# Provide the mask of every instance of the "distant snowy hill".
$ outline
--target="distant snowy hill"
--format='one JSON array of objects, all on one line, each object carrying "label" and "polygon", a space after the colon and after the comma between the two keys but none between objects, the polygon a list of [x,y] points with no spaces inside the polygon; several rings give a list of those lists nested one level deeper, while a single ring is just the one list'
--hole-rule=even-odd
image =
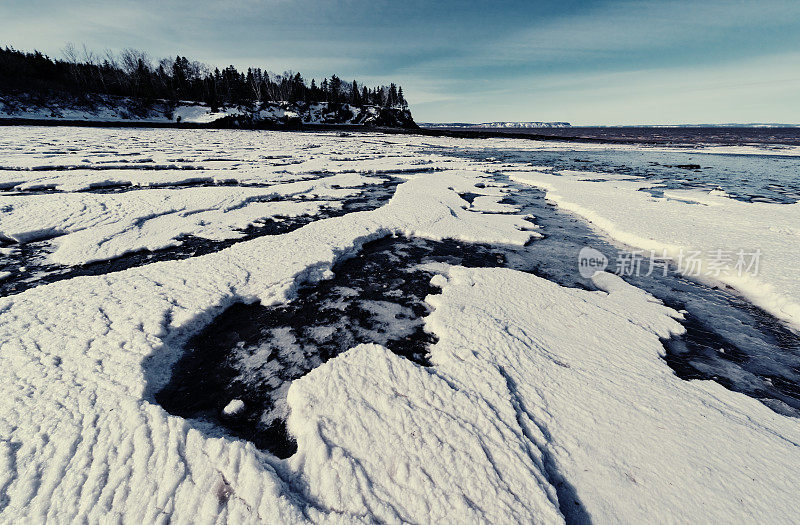
[{"label": "distant snowy hill", "polygon": [[498,128],[541,128],[564,127],[570,127],[570,123],[566,122],[508,122],[500,121],[498,122],[490,122],[477,124],[473,127]]},{"label": "distant snowy hill", "polygon": [[499,121],[495,122],[490,122],[474,124],[472,123],[423,123],[420,127],[435,128],[556,128],[571,127],[570,123],[566,122],[516,122]]},{"label": "distant snowy hill", "polygon": [[204,103],[185,101],[174,102],[163,100],[145,101],[141,99],[103,95],[91,95],[78,97],[59,95],[48,97],[29,95],[0,95],[0,120],[15,119],[98,122],[107,123],[123,122],[193,124],[224,127],[264,127],[307,124],[340,124],[413,128],[417,127],[408,109],[382,107],[371,105],[356,106],[352,104],[268,102],[250,105],[228,105],[213,109]]}]

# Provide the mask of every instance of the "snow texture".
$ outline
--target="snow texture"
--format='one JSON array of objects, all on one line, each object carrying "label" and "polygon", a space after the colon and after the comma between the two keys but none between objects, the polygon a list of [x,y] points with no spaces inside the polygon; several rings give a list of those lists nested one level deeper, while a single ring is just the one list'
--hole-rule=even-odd
[{"label": "snow texture", "polygon": [[[550,472],[552,482],[567,481],[575,492],[560,491],[561,509],[582,507],[594,521],[631,523],[653,521],[678,522],[693,517],[712,522],[792,522],[800,508],[795,489],[800,477],[800,463],[796,462],[800,433],[796,420],[775,414],[758,401],[708,381],[681,381],[661,359],[664,349],[660,340],[683,331],[679,314],[612,274],[598,273],[593,279],[600,292],[564,288],[535,276],[504,269],[468,269],[455,267],[448,269],[442,295],[428,297],[435,309],[425,323],[441,340],[432,349],[433,368],[454,388],[484,400],[498,419],[521,434],[517,442],[531,448],[533,458],[545,457],[541,470]],[[568,493],[577,495],[579,505],[564,498]]]}]

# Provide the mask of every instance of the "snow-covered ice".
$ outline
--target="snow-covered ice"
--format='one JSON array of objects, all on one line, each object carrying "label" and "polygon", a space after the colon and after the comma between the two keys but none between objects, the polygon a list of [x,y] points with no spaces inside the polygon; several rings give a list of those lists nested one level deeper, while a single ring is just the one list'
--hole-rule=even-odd
[{"label": "snow-covered ice", "polygon": [[[433,368],[455,388],[486,400],[500,419],[520,433],[519,442],[531,448],[534,456],[541,454],[555,484],[561,479],[572,487],[559,495],[576,496],[579,504],[595,522],[682,521],[690,517],[711,522],[755,521],[789,523],[800,509],[796,496],[800,465],[796,458],[800,439],[800,428],[794,419],[777,415],[754,399],[727,390],[712,381],[682,381],[664,364],[662,339],[683,331],[679,314],[612,274],[600,273],[593,278],[600,291],[594,292],[564,288],[538,277],[509,270],[449,268],[442,295],[429,297],[435,309],[425,322],[441,340],[432,349]],[[562,509],[574,506],[573,501],[561,501]]]},{"label": "snow-covered ice", "polygon": [[[1,300],[2,420],[9,470],[4,491],[8,503],[3,513],[10,517],[95,518],[111,513],[127,519],[153,521],[163,512],[180,521],[211,519],[221,511],[227,516],[273,517],[292,521],[308,511],[279,496],[294,485],[283,482],[269,462],[249,444],[223,439],[209,439],[149,401],[157,385],[146,382],[145,368],[151,371],[151,382],[164,382],[185,338],[232,301],[258,299],[267,304],[284,300],[300,282],[323,278],[336,258],[355,251],[366,240],[394,232],[433,238],[455,237],[466,241],[524,243],[531,237],[530,223],[512,215],[485,215],[470,211],[454,189],[481,194],[480,173],[446,172],[430,176],[419,176],[400,186],[390,204],[373,212],[359,212],[314,223],[286,235],[256,239],[204,257],[150,265],[104,276],[79,278],[39,287]],[[224,507],[213,494],[222,483],[234,494]],[[325,510],[338,515],[336,506]]]},{"label": "snow-covered ice", "polygon": [[53,238],[57,249],[52,255],[52,261],[60,264],[73,265],[116,257],[127,252],[145,249],[156,250],[178,243],[181,236],[188,235],[211,239],[235,238],[249,225],[267,218],[317,214],[322,207],[336,205],[313,199],[340,199],[357,193],[363,185],[378,184],[382,180],[354,174],[343,174],[313,180],[279,184],[262,188],[232,187],[227,186],[174,189],[154,189],[102,194],[82,193],[55,193],[44,195],[23,195],[0,197],[0,235],[21,242]]},{"label": "snow-covered ice", "polygon": [[224,407],[223,411],[224,415],[229,416],[233,416],[241,412],[245,407],[245,403],[241,400],[237,399],[233,399]]},{"label": "snow-covered ice", "polygon": [[[654,182],[585,173],[554,175],[554,169],[517,158],[520,151],[565,150],[567,146],[501,139],[477,140],[365,134],[5,128],[0,136],[0,263],[23,256],[27,243],[52,242],[51,260],[70,266],[123,257],[130,251],[165,248],[187,236],[239,241],[217,252],[39,285],[0,299],[0,522],[387,522],[740,522],[789,523],[799,514],[800,430],[797,420],[713,381],[682,381],[664,361],[665,341],[686,333],[685,316],[611,273],[596,273],[586,289],[565,287],[533,274],[505,268],[474,268],[437,262],[421,264],[441,291],[424,299],[431,310],[422,320],[394,302],[363,297],[343,286],[336,297],[343,308],[354,302],[394,337],[405,337],[422,324],[434,340],[426,367],[387,350],[388,334],[375,329],[372,344],[359,344],[280,386],[285,405],[273,417],[283,418],[298,450],[285,460],[231,435],[207,419],[188,420],[168,412],[155,401],[190,339],[235,302],[281,305],[297,297],[300,289],[331,278],[337,262],[359,255],[365,243],[390,236],[461,242],[531,248],[547,233],[511,199],[518,190],[503,175],[543,188],[560,207],[589,218],[626,244],[760,248],[764,251],[762,281],[731,284],[769,310],[755,291],[787,300],[770,311],[790,322],[799,281],[790,273],[797,205],[740,202],[717,193],[664,189],[662,197],[640,191]],[[320,211],[382,186],[390,176],[398,184],[391,199],[380,207],[322,219]],[[272,352],[296,352],[294,334],[277,328],[263,335],[271,343],[260,352],[232,354],[246,368],[263,368]],[[317,218],[282,234],[240,239],[241,230],[260,220],[301,215]],[[248,409],[246,400],[230,395],[219,399],[223,417],[233,418]],[[336,326],[316,326],[313,336],[327,338]],[[0,271],[12,280],[27,262]],[[661,212],[662,222],[642,219]],[[474,151],[497,151],[498,159]]]}]

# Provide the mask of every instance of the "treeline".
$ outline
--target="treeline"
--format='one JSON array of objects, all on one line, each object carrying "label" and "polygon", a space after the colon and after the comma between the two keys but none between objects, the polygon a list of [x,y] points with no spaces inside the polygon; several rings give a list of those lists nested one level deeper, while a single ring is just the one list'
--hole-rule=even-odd
[{"label": "treeline", "polygon": [[368,87],[355,81],[347,82],[334,74],[318,83],[313,79],[308,84],[300,73],[288,72],[276,74],[254,67],[241,72],[233,66],[212,70],[204,64],[179,56],[173,59],[162,59],[155,63],[142,51],[127,49],[116,55],[109,52],[102,57],[84,48],[81,52],[69,44],[63,51],[64,59],[53,59],[38,51],[23,52],[10,47],[0,48],[0,89],[33,93],[64,91],[77,95],[100,94],[177,101],[205,102],[214,109],[227,105],[242,105],[274,101],[350,103],[356,105],[375,105],[385,107],[408,107],[402,88],[396,85]]}]

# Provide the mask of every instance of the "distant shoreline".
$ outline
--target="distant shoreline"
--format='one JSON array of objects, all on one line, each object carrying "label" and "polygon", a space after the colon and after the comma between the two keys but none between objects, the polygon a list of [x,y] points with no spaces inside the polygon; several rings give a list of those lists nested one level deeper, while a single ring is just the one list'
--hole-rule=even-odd
[{"label": "distant shoreline", "polygon": [[692,126],[688,127],[668,126],[624,126],[604,127],[578,126],[555,128],[432,128],[421,127],[415,129],[345,124],[311,124],[287,125],[263,123],[256,128],[235,126],[219,122],[202,123],[192,122],[107,121],[83,120],[9,118],[0,118],[0,126],[44,126],[120,128],[197,129],[227,129],[287,131],[310,131],[375,132],[391,134],[408,134],[438,137],[467,138],[508,138],[539,141],[611,144],[676,145],[699,143],[723,145],[758,144],[774,144],[800,147],[800,127],[750,127],[740,126],[730,127],[716,126],[710,127]]},{"label": "distant shoreline", "polygon": [[485,136],[524,138],[540,140],[564,140],[572,142],[583,142],[625,144],[670,145],[686,145],[701,144],[726,145],[769,144],[785,146],[800,146],[800,126],[773,126],[755,125],[751,127],[739,125],[723,126],[719,125],[709,126],[584,126],[558,127],[522,128],[425,128],[423,123],[423,129],[430,131],[439,131],[444,130],[460,133],[477,133]]}]

